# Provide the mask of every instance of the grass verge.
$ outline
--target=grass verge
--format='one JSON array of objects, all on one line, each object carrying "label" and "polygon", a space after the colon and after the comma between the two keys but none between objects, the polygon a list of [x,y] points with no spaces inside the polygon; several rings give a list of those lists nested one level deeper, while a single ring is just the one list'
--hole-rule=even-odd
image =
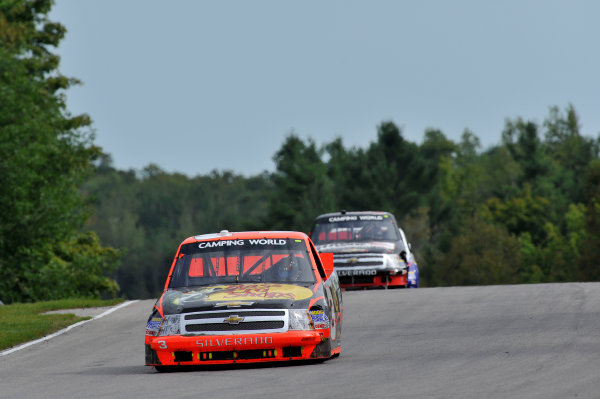
[{"label": "grass verge", "polygon": [[96,299],[68,299],[66,300],[61,300],[22,304],[18,303],[8,305],[0,306],[0,351],[22,343],[37,339],[57,331],[77,322],[85,320],[91,317],[79,317],[72,314],[54,314],[46,315],[41,313],[53,310],[82,308],[112,306],[124,301],[121,299],[104,300]]}]

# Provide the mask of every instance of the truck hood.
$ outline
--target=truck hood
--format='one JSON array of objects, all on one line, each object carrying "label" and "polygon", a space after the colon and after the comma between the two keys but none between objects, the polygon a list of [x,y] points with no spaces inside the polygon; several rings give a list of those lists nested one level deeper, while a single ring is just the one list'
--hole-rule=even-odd
[{"label": "truck hood", "polygon": [[307,286],[279,283],[254,283],[250,284],[223,284],[167,290],[158,301],[156,307],[162,306],[163,314],[172,314],[219,309],[238,308],[277,308],[297,309],[308,308],[312,298],[317,296],[315,286]]},{"label": "truck hood", "polygon": [[395,251],[397,247],[396,243],[392,242],[372,241],[367,242],[336,243],[317,245],[316,247],[319,252],[330,253],[358,253],[362,252],[377,253],[391,253]]}]

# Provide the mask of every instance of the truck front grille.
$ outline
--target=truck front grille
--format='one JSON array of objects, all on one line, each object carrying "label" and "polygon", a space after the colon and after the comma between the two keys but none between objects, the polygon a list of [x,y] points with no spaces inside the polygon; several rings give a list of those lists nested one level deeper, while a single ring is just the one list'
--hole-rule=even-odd
[{"label": "truck front grille", "polygon": [[358,267],[375,266],[384,267],[384,258],[383,254],[379,254],[375,253],[371,254],[365,253],[358,254],[334,254],[334,267]]},{"label": "truck front grille", "polygon": [[225,333],[233,334],[285,332],[288,331],[288,313],[287,309],[270,310],[271,309],[249,309],[245,310],[235,309],[227,309],[229,310],[212,311],[192,313],[186,314],[181,321],[181,328],[182,334],[201,335],[215,335]]}]

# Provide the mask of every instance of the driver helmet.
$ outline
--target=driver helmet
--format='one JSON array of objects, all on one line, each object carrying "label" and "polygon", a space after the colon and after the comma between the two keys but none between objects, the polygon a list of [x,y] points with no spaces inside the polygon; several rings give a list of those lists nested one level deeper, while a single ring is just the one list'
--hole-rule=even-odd
[{"label": "driver helmet", "polygon": [[290,255],[285,263],[284,261],[280,268],[279,266],[278,273],[279,277],[285,279],[290,279],[293,277],[295,277],[295,273],[297,273],[297,261],[294,255]]}]

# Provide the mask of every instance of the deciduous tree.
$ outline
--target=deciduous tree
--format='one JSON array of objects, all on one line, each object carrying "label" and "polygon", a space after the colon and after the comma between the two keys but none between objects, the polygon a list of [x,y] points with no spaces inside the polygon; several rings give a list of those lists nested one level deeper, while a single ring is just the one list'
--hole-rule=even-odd
[{"label": "deciduous tree", "polygon": [[[100,246],[93,233],[83,234],[79,232],[87,215],[87,208],[79,188],[91,166],[91,161],[100,154],[100,149],[93,144],[91,131],[85,129],[92,123],[87,115],[71,116],[65,106],[64,90],[78,81],[63,76],[57,72],[59,57],[50,51],[64,37],[65,27],[46,18],[53,2],[49,0],[22,1],[6,0],[0,2],[0,295],[5,302],[58,298],[73,295],[94,295],[103,290],[113,293],[115,287],[102,276],[115,265],[115,252]],[[58,274],[64,283],[79,287],[72,291],[47,283],[56,280]],[[89,256],[85,265],[101,265],[87,268],[87,273],[77,265],[83,253]]]}]

